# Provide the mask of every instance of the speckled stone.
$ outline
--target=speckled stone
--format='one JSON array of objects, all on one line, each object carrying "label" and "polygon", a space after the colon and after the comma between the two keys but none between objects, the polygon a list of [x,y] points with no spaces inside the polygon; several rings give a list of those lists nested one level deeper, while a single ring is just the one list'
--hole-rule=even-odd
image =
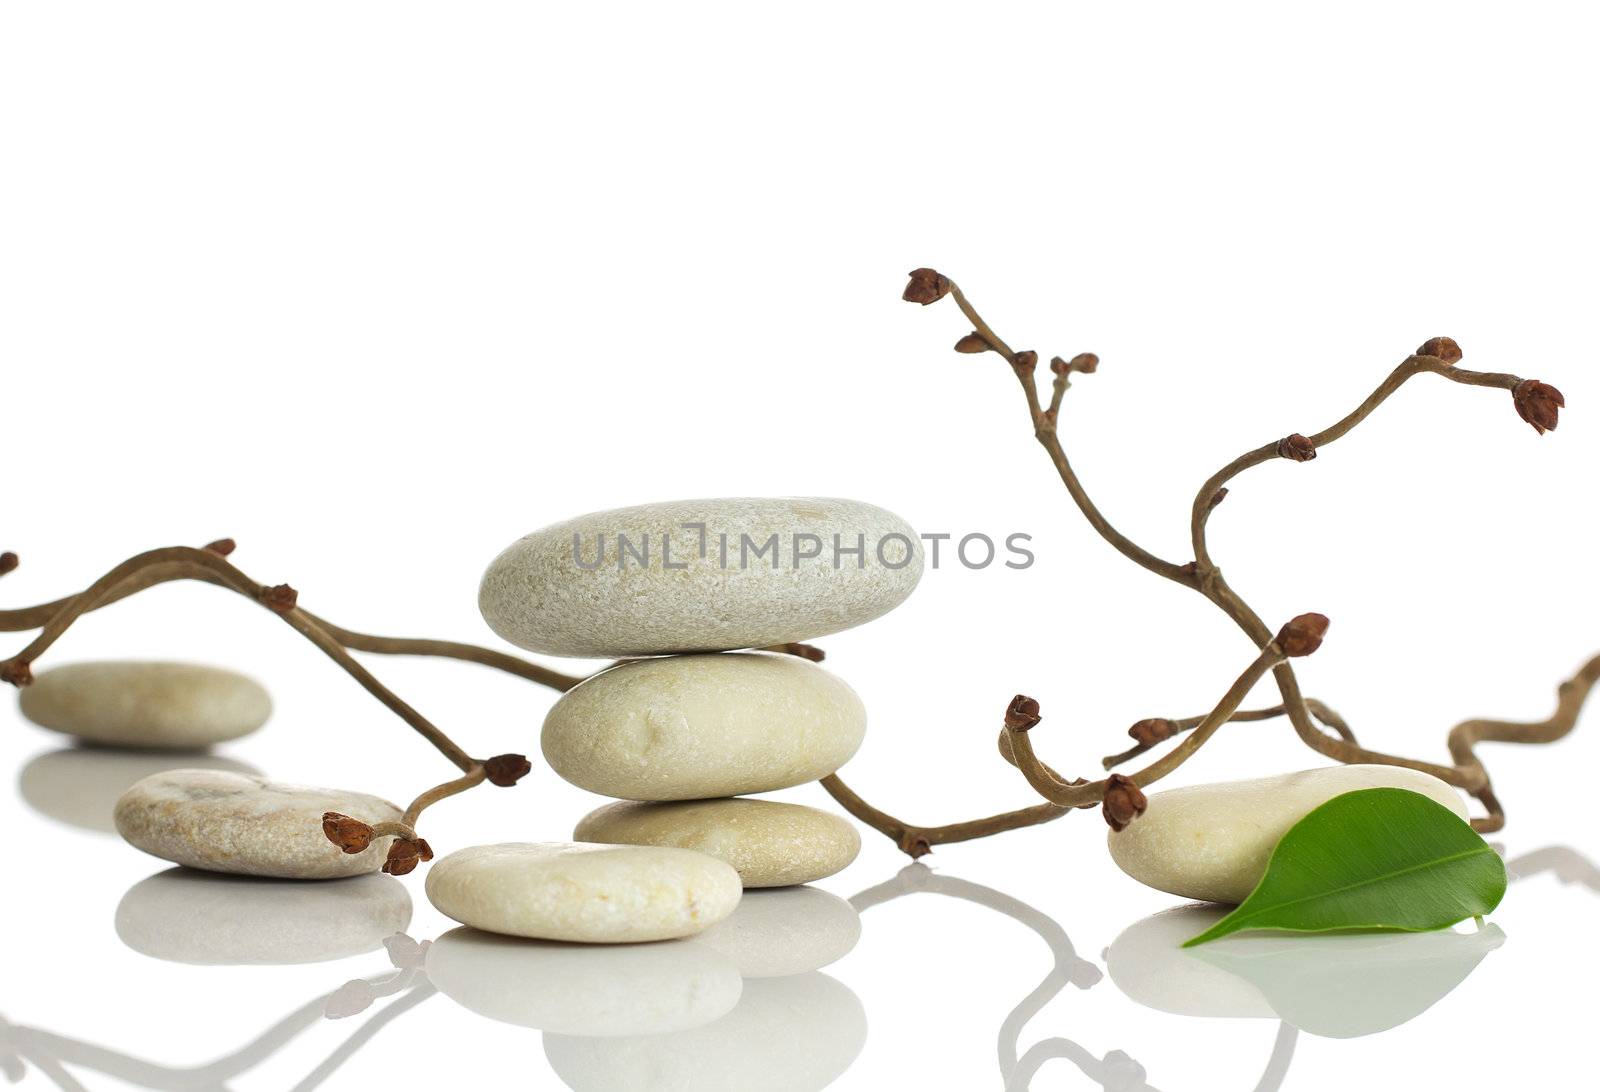
[{"label": "speckled stone", "polygon": [[1121,832],[1109,833],[1109,847],[1113,860],[1128,875],[1148,886],[1190,899],[1235,904],[1243,901],[1261,879],[1273,850],[1290,827],[1321,804],[1344,793],[1375,787],[1392,787],[1419,792],[1467,818],[1464,804],[1455,789],[1431,775],[1395,766],[1363,764],[1322,768],[1261,779],[1192,786],[1150,794],[1146,813]]},{"label": "speckled stone", "polygon": [[[917,533],[894,513],[857,501],[829,498],[730,498],[665,502],[589,514],[544,528],[517,541],[491,563],[480,584],[479,607],[492,629],[506,640],[532,651],[561,656],[608,657],[747,648],[815,638],[845,630],[885,614],[907,598],[921,577],[923,554]],[[813,539],[816,535],[821,555],[812,558]],[[865,543],[862,559],[848,552]],[[775,534],[776,546],[757,556]],[[649,541],[647,561],[637,557]],[[634,552],[619,548],[619,535]]]},{"label": "speckled stone", "polygon": [[866,729],[865,709],[857,695],[838,678],[804,659],[770,652],[696,655],[634,661],[604,671],[567,692],[550,710],[543,725],[542,750],[552,769],[574,785],[614,798],[650,801],[703,799],[769,791],[812,781],[835,771],[857,751]]},{"label": "speckled stone", "polygon": [[666,1034],[704,1025],[727,1014],[741,997],[742,979],[729,957],[693,939],[629,945],[577,945],[499,936],[469,928],[459,928],[442,935],[428,949],[425,967],[429,980],[454,1001],[473,1012],[503,1023],[571,1035],[607,1037]]},{"label": "speckled stone", "polygon": [[378,950],[386,938],[405,931],[411,919],[412,901],[404,883],[386,875],[369,875],[322,883],[210,874],[176,867],[153,875],[129,888],[116,910],[115,925],[119,938],[132,950],[165,961],[204,965],[292,965],[340,959]]},{"label": "speckled stone", "polygon": [[848,821],[831,813],[806,806],[773,801],[725,798],[720,799],[658,803],[621,802],[597,809],[579,822],[573,834],[576,841],[624,844],[670,846],[695,850],[725,861],[737,869],[745,888],[779,887],[812,882],[840,871],[854,860],[860,849],[860,835]]},{"label": "speckled stone", "polygon": [[379,871],[385,859],[391,839],[381,838],[361,854],[346,855],[321,833],[321,816],[330,809],[371,823],[399,820],[402,811],[390,802],[361,793],[272,782],[261,777],[214,770],[182,769],[153,775],[138,782],[119,799],[113,812],[117,831],[132,845],[165,860],[208,871],[289,879],[328,879]]},{"label": "speckled stone", "polygon": [[41,726],[99,744],[160,749],[193,749],[244,736],[263,726],[273,708],[267,691],[252,679],[220,668],[177,662],[110,661],[70,664],[43,671],[19,695],[20,710],[27,719]]},{"label": "speckled stone", "polygon": [[627,943],[693,936],[729,915],[738,904],[742,889],[736,872],[724,862],[692,851],[672,848],[598,845],[583,843],[509,843],[465,848],[435,862],[427,875],[426,893],[436,909],[464,925],[509,936],[590,943]]},{"label": "speckled stone", "polygon": [[[684,1092],[819,1092],[842,1076],[861,1052],[867,1036],[867,1018],[861,1002],[849,988],[826,974],[816,973],[745,981],[741,1000],[730,1013],[715,1022],[679,1033],[602,1039],[545,1032],[543,1045],[548,1062],[565,1085],[576,1092]],[[877,1082],[874,1087],[897,1087],[893,1082]]]},{"label": "speckled stone", "polygon": [[746,979],[796,975],[822,969],[850,952],[861,938],[861,916],[849,901],[815,887],[799,886],[780,889],[747,891],[734,913],[699,936],[696,942],[726,953]]}]

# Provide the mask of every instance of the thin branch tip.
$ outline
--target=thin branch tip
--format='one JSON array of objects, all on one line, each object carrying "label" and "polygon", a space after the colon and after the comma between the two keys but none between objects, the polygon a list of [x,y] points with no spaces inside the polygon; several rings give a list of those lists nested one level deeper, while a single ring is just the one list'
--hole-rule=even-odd
[{"label": "thin branch tip", "polygon": [[909,275],[909,281],[902,295],[903,300],[926,306],[938,301],[948,294],[953,286],[949,279],[933,269],[924,267],[912,271]]},{"label": "thin branch tip", "polygon": [[1454,339],[1444,336],[1427,339],[1416,351],[1416,355],[1436,358],[1451,366],[1457,363],[1463,358],[1463,353],[1459,345]]},{"label": "thin branch tip", "polygon": [[1556,388],[1539,380],[1528,379],[1520,382],[1512,391],[1515,408],[1522,420],[1531,426],[1541,435],[1557,428],[1560,409],[1565,407],[1564,395]]},{"label": "thin branch tip", "polygon": [[1004,719],[1005,728],[1013,732],[1028,732],[1042,720],[1038,701],[1025,695],[1017,694],[1007,707]]},{"label": "thin branch tip", "polygon": [[1297,658],[1311,655],[1320,648],[1331,621],[1324,614],[1308,613],[1293,618],[1281,628],[1275,639],[1276,643],[1286,657]]},{"label": "thin branch tip", "polygon": [[495,756],[486,760],[483,764],[486,778],[490,783],[499,787],[512,787],[532,770],[531,762],[522,754],[508,753]]}]

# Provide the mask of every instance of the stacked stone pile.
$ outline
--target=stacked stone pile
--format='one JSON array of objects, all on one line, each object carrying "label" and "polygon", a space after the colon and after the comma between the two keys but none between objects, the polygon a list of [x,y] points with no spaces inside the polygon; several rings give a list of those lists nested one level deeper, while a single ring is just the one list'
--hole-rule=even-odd
[{"label": "stacked stone pile", "polygon": [[823,498],[739,499],[662,503],[593,514],[537,531],[513,544],[492,563],[482,581],[479,607],[496,633],[531,652],[622,660],[564,695],[549,712],[542,730],[542,752],[554,771],[576,786],[617,799],[580,820],[572,842],[479,847],[435,862],[426,887],[437,908],[462,922],[498,932],[565,940],[631,941],[692,935],[732,912],[741,888],[802,884],[835,873],[854,860],[860,836],[845,819],[813,808],[747,797],[813,781],[843,766],[862,743],[867,715],[850,686],[808,659],[761,650],[811,640],[872,620],[903,602],[921,577],[922,554],[916,533],[896,515],[860,502]]}]

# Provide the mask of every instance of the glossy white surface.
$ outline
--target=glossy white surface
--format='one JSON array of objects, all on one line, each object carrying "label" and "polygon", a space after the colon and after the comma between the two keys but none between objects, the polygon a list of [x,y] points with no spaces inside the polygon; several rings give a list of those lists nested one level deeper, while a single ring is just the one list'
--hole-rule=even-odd
[{"label": "glossy white surface", "polygon": [[[1600,843],[1509,842],[1513,882],[1504,905],[1484,928],[1429,935],[1230,939],[1190,953],[1175,947],[1217,912],[1183,908],[1124,879],[1098,850],[1098,818],[1090,814],[978,848],[942,850],[927,864],[908,865],[875,836],[856,865],[819,886],[848,897],[861,919],[859,940],[816,960],[806,913],[786,928],[779,912],[794,895],[775,891],[758,930],[761,960],[780,964],[791,942],[797,975],[745,979],[705,940],[601,949],[481,939],[443,919],[421,897],[420,882],[382,877],[305,886],[303,899],[273,889],[252,910],[237,878],[165,872],[111,837],[65,826],[10,795],[0,802],[0,819],[15,833],[13,870],[68,856],[78,867],[61,874],[61,899],[10,898],[3,911],[10,936],[0,1044],[24,1063],[23,1089],[51,1088],[50,1067],[61,1065],[87,1088],[170,1087],[193,1065],[245,1087],[281,1088],[321,1071],[328,1089],[415,1088],[429,1081],[516,1079],[521,1088],[563,1088],[550,1063],[583,1087],[668,1088],[686,1072],[733,1087],[767,1071],[773,1088],[807,1088],[837,1071],[836,1089],[869,1089],[900,1082],[963,1088],[1263,1089],[1386,1088],[1393,1072],[1427,1057],[1439,1083],[1513,1088],[1520,1075],[1570,1079],[1590,1072],[1580,1001],[1600,968],[1600,947],[1589,932],[1600,903]],[[425,969],[396,968],[379,943],[383,925],[406,915],[337,885],[377,883],[410,889],[413,940],[453,939],[429,953]],[[158,883],[181,886],[192,913],[162,915],[162,943],[128,947],[130,908]],[[447,845],[469,828],[465,815],[440,809],[433,837]],[[506,816],[514,794],[483,793],[477,807]],[[13,719],[4,723],[13,740],[51,744]],[[558,809],[523,799],[550,822]],[[380,916],[360,938],[367,906]],[[511,945],[499,953],[456,947]]]},{"label": "glossy white surface", "polygon": [[[1315,609],[1334,625],[1300,677],[1371,745],[1442,759],[1447,726],[1470,716],[1545,716],[1557,685],[1599,647],[1593,474],[1600,461],[1597,276],[1596,11],[1585,5],[1346,4],[585,4],[65,0],[0,6],[0,546],[24,559],[0,584],[4,606],[66,596],[138,550],[235,536],[238,565],[262,583],[292,582],[315,613],[352,628],[493,643],[475,601],[485,561],[528,529],[601,509],[684,496],[839,495],[884,504],[923,533],[952,534],[902,607],[820,643],[868,709],[870,729],[844,774],[871,802],[924,823],[972,818],[1035,800],[993,748],[1001,710],[1021,690],[1044,705],[1034,745],[1064,775],[1091,775],[1136,719],[1201,713],[1254,654],[1219,611],[1125,562],[1083,523],[1033,439],[1015,380],[997,360],[950,352],[967,327],[953,307],[899,302],[907,269],[943,267],[1014,347],[1102,357],[1067,393],[1059,424],[1074,466],[1106,516],[1151,550],[1187,562],[1189,504],[1204,477],[1250,447],[1341,418],[1425,337],[1455,336],[1471,367],[1552,381],[1569,401],[1557,433],[1535,437],[1503,394],[1420,377],[1313,463],[1265,465],[1238,480],[1209,525],[1216,560],[1271,625]],[[1522,878],[1489,923],[1504,936],[1449,993],[1387,1031],[1342,1040],[1288,1030],[1260,1006],[1305,1007],[1237,960],[1182,965],[1243,1016],[1194,1016],[1184,995],[1151,1009],[1118,988],[1119,938],[1176,900],[1133,884],[1111,864],[1097,815],[936,852],[925,873],[869,832],[858,861],[818,886],[862,903],[860,941],[810,982],[845,1031],[856,998],[867,1032],[834,1089],[1160,1089],[1171,1092],[1581,1089],[1596,1086],[1593,988],[1599,974],[1598,706],[1570,739],[1548,750],[1485,747]],[[63,745],[0,703],[0,1073],[20,1050],[23,1092],[84,1087],[383,1090],[562,1087],[546,1059],[593,1060],[438,995],[379,949],[318,964],[223,966],[226,935],[194,938],[207,967],[132,952],[114,929],[124,895],[165,866],[102,832],[112,796],[149,768],[39,757]],[[272,722],[222,752],[271,778],[352,788],[402,803],[452,769],[273,616],[214,587],[155,589],[84,620],[47,659],[198,659],[250,673],[272,692]],[[371,669],[478,754],[537,750],[551,692],[471,666],[363,657]],[[600,801],[537,763],[517,790],[475,789],[424,816],[432,848],[563,837]],[[1307,767],[1311,755],[1280,722],[1224,728],[1173,784],[1255,777]],[[966,569],[953,556],[963,535],[1029,533],[1033,567]],[[405,878],[417,941],[453,927],[422,898],[422,871]],[[1295,946],[1321,990],[1345,954]],[[1354,1018],[1389,1004],[1377,973],[1345,1010]],[[820,790],[799,786],[781,798],[831,807]]]}]

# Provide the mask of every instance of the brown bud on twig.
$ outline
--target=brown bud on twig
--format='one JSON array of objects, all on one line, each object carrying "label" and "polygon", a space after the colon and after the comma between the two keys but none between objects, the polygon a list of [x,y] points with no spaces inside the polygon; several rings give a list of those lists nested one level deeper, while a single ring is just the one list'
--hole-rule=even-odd
[{"label": "brown bud on twig", "polygon": [[325,836],[347,854],[356,854],[364,851],[370,846],[375,833],[369,824],[340,813],[325,812],[322,818],[322,829]]},{"label": "brown bud on twig", "polygon": [[513,786],[524,776],[531,771],[531,762],[522,754],[506,753],[489,758],[483,764],[487,779],[496,786],[505,787]]},{"label": "brown bud on twig", "polygon": [[27,661],[16,659],[0,661],[0,680],[19,688],[25,687],[33,683],[33,676],[30,665]]},{"label": "brown bud on twig", "polygon": [[1294,618],[1284,625],[1276,637],[1276,643],[1287,657],[1298,657],[1310,655],[1320,647],[1329,625],[1329,619],[1320,613],[1307,613]]},{"label": "brown bud on twig", "polygon": [[959,339],[953,347],[956,352],[967,354],[977,354],[990,351],[991,347],[987,340],[977,333],[972,332]]},{"label": "brown bud on twig", "polygon": [[396,837],[389,849],[387,858],[382,868],[383,873],[398,876],[408,874],[416,868],[419,862],[432,860],[433,854],[427,842],[422,838],[410,839]]},{"label": "brown bud on twig", "polygon": [[1558,411],[1565,406],[1564,397],[1558,389],[1539,380],[1523,380],[1513,391],[1514,405],[1519,415],[1541,435],[1548,430],[1556,429],[1558,422]]},{"label": "brown bud on twig", "polygon": [[1037,367],[1038,355],[1036,351],[1026,350],[1015,354],[1012,360],[1013,367],[1020,371],[1031,372]]},{"label": "brown bud on twig", "polygon": [[222,538],[206,544],[203,549],[224,557],[231,555],[236,550],[236,542],[231,538]]},{"label": "brown bud on twig", "polygon": [[897,841],[900,849],[914,860],[932,853],[932,848],[925,836],[913,831],[905,831]]},{"label": "brown bud on twig", "polygon": [[909,274],[910,280],[902,296],[902,300],[921,304],[925,306],[941,299],[949,292],[952,286],[950,280],[933,269],[924,267],[914,270]]},{"label": "brown bud on twig", "polygon": [[7,551],[0,554],[0,575],[4,575],[17,569],[20,564],[20,558],[15,552]]},{"label": "brown bud on twig", "polygon": [[1428,339],[1416,350],[1416,355],[1433,357],[1452,365],[1460,361],[1463,356],[1463,352],[1455,340],[1448,337],[1441,336]]},{"label": "brown bud on twig", "polygon": [[298,592],[292,587],[286,583],[263,589],[260,595],[260,600],[263,605],[279,614],[285,614],[294,609],[297,603]]},{"label": "brown bud on twig", "polygon": [[1102,804],[1102,814],[1113,831],[1121,832],[1136,818],[1147,810],[1147,797],[1132,779],[1122,774],[1111,774],[1108,778]]},{"label": "brown bud on twig", "polygon": [[1004,721],[1006,728],[1015,731],[1026,731],[1037,725],[1041,719],[1039,703],[1034,699],[1025,695],[1018,694],[1013,698],[1006,711]]},{"label": "brown bud on twig", "polygon": [[1179,729],[1174,722],[1166,718],[1149,718],[1137,722],[1128,729],[1128,735],[1139,744],[1146,747],[1153,746],[1175,735]]},{"label": "brown bud on twig", "polygon": [[1096,353],[1082,353],[1075,356],[1070,360],[1064,360],[1058,356],[1051,359],[1050,364],[1051,371],[1058,376],[1064,376],[1073,372],[1078,372],[1087,374],[1095,372],[1099,362]]},{"label": "brown bud on twig", "polygon": [[1311,440],[1303,435],[1296,433],[1288,436],[1279,441],[1277,448],[1277,452],[1280,457],[1299,462],[1305,462],[1315,459],[1317,454],[1315,446]]}]

